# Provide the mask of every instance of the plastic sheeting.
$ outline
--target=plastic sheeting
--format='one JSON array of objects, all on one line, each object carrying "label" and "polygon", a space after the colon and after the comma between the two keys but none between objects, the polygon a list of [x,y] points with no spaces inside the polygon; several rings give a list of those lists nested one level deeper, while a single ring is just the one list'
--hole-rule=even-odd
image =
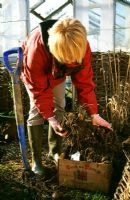
[{"label": "plastic sheeting", "polygon": [[[38,3],[38,0],[1,0],[2,4],[2,9],[0,9],[0,56],[2,56],[2,52],[5,50],[21,45],[21,43],[25,38],[29,32],[35,28],[41,20],[35,16],[31,13],[29,13],[29,9],[37,3]],[[55,0],[47,0],[35,9],[38,13],[38,14],[44,17],[48,17],[46,16],[57,9],[66,2],[68,1],[66,0],[59,0],[61,1]],[[73,8],[72,4],[69,4],[65,7],[61,10],[62,11],[56,13],[54,17],[53,15],[52,18],[58,18],[56,19],[63,17],[72,17],[73,15]]]},{"label": "plastic sheeting", "polygon": [[0,31],[0,38],[1,42],[0,51],[0,56],[2,56],[2,52],[8,49],[15,47],[20,46],[22,41],[24,40],[27,35],[29,31],[29,27],[28,6],[28,0],[3,0],[2,3],[2,9],[1,13],[2,17],[1,16]]},{"label": "plastic sheeting", "polygon": [[79,19],[85,26],[88,32],[88,38],[91,44],[92,50],[95,51],[106,51],[111,50],[109,51],[117,50],[130,51],[130,13],[130,7],[129,5],[117,0],[111,0],[107,1],[101,0],[75,0],[75,17]]}]

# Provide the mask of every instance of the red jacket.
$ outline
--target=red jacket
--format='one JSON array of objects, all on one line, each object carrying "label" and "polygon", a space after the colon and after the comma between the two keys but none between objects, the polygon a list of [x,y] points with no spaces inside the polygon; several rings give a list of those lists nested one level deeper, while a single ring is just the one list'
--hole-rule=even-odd
[{"label": "red jacket", "polygon": [[[68,73],[65,74],[63,78],[55,79],[52,73],[53,69],[52,62],[52,55],[49,53],[44,44],[42,35],[41,34],[40,28],[39,27],[32,32],[32,33],[23,44],[22,46],[24,57],[22,70],[21,74],[21,78],[24,83],[29,90],[29,95],[35,103],[35,104],[42,116],[46,119],[53,116],[54,105],[53,102],[53,97],[52,88],[64,81]],[[84,68],[81,70],[77,72],[70,74],[72,81],[75,86],[77,93],[78,99],[81,105],[86,105],[86,108],[90,115],[91,114],[95,114],[98,112],[97,109],[97,103],[94,90],[95,86],[92,79],[93,79],[93,73],[91,65],[91,52],[90,47],[88,42],[87,44],[87,48],[83,63]]]}]

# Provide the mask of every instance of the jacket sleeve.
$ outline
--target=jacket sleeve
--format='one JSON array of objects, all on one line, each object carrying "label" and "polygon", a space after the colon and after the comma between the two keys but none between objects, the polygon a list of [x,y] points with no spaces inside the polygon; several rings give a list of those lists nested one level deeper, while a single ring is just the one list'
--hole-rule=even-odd
[{"label": "jacket sleeve", "polygon": [[22,46],[24,55],[23,67],[21,75],[21,78],[25,84],[28,90],[30,100],[34,102],[40,114],[46,119],[53,116],[54,105],[53,104],[53,95],[52,90],[49,86],[48,82],[47,73],[46,71],[50,61],[49,60],[47,53],[45,50],[40,38],[39,37],[35,35],[35,37],[29,38],[26,43]]},{"label": "jacket sleeve", "polygon": [[87,48],[84,59],[84,69],[83,69],[72,75],[72,81],[75,87],[76,88],[78,101],[80,102],[80,104],[84,106],[90,115],[98,113],[98,110],[96,96],[94,91],[95,85],[93,81],[93,71],[91,65],[91,50],[88,42],[87,44]]}]

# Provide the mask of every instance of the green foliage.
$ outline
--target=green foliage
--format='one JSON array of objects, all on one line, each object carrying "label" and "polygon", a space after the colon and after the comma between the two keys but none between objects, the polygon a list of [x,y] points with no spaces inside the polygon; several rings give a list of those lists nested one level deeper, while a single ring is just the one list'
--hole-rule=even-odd
[{"label": "green foliage", "polygon": [[[104,195],[99,193],[96,193],[91,196],[92,197],[91,200],[109,200],[109,198],[105,196]],[[87,200],[86,198],[85,200]]]},{"label": "green foliage", "polygon": [[103,194],[96,192],[97,193],[91,192],[86,192],[78,189],[74,189],[72,190],[71,190],[67,192],[66,193],[63,198],[64,199],[69,200],[67,199],[76,200],[109,200],[111,199],[107,196],[106,196]]}]

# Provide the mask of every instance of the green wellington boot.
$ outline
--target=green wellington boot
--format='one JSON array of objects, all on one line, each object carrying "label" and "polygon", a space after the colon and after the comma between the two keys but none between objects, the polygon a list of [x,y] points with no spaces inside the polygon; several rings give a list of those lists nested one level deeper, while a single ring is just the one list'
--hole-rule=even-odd
[{"label": "green wellington boot", "polygon": [[52,127],[49,125],[48,137],[49,153],[48,157],[54,161],[57,166],[59,155],[60,157],[61,151],[62,141],[62,137],[56,134],[55,133]]},{"label": "green wellington boot", "polygon": [[32,171],[36,174],[40,175],[44,175],[44,169],[42,165],[42,157],[41,159],[42,146],[43,130],[43,125],[38,125],[34,126],[29,126],[27,127],[28,131],[28,137],[31,150],[32,156]]}]

